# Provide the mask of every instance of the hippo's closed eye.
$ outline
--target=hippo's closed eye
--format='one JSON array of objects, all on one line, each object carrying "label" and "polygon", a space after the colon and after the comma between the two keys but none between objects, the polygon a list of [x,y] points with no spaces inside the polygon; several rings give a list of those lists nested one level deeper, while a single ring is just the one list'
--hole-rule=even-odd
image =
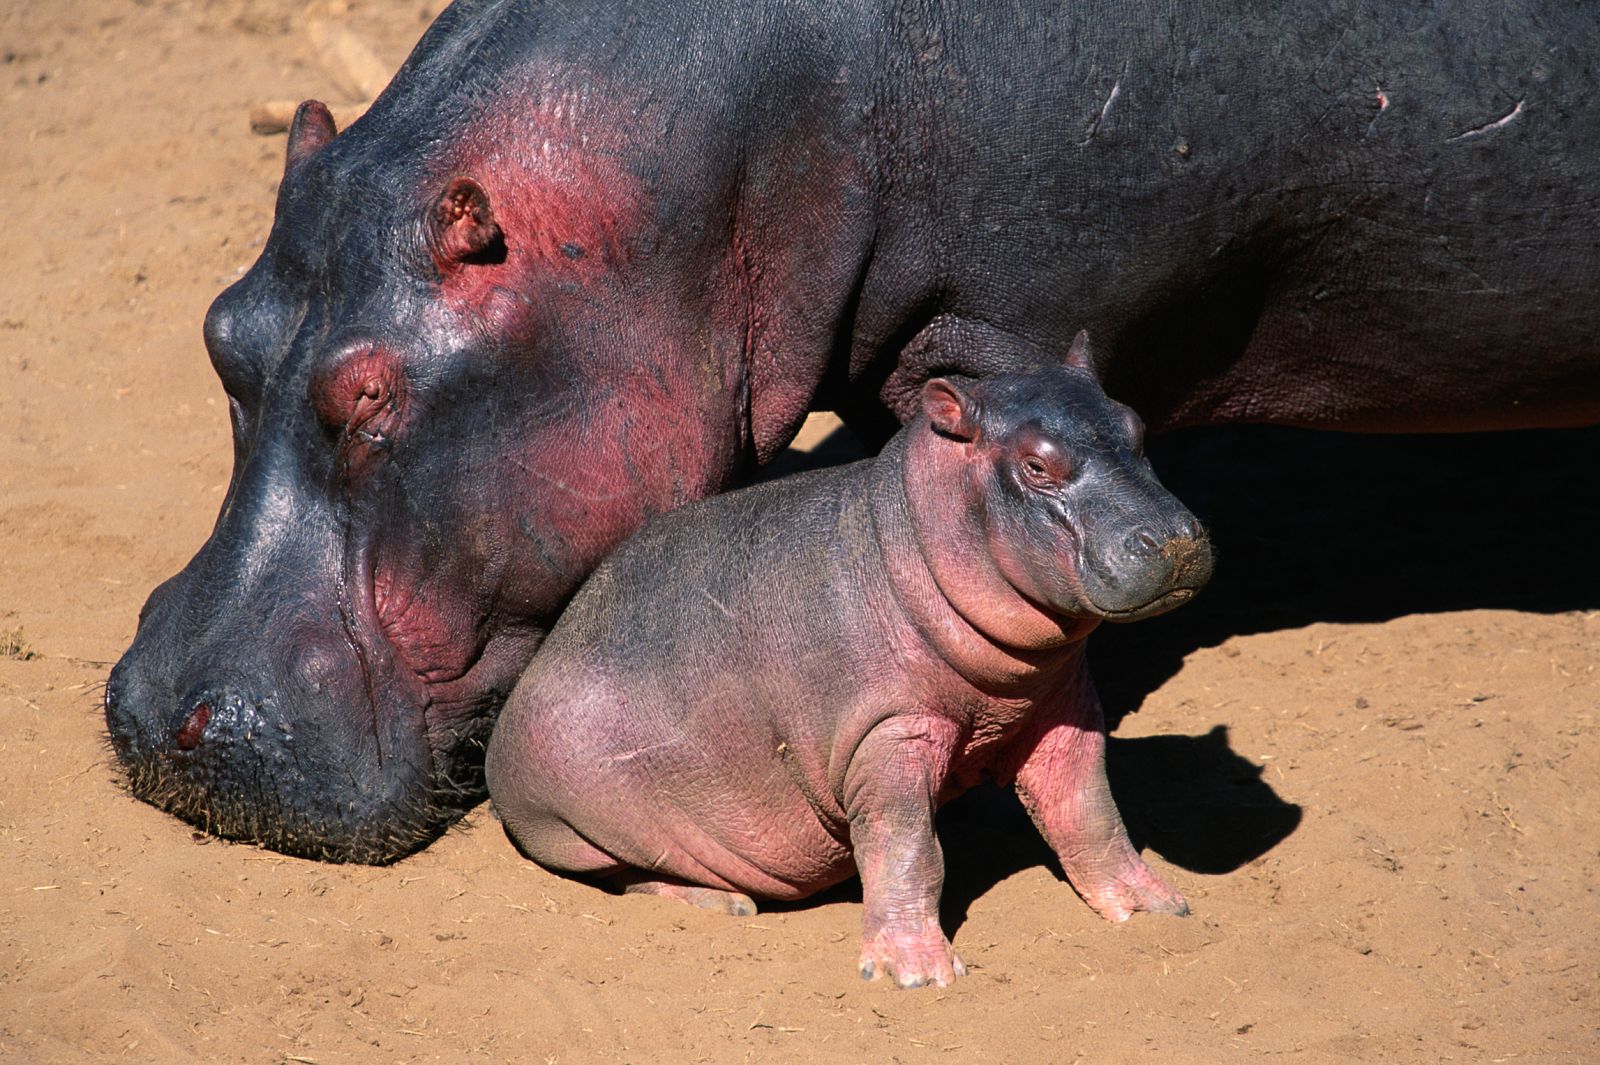
[{"label": "hippo's closed eye", "polygon": [[398,358],[391,352],[375,345],[353,350],[336,360],[312,379],[311,400],[325,426],[340,439],[348,472],[357,473],[374,451],[384,446],[400,423],[407,396],[406,379]]}]

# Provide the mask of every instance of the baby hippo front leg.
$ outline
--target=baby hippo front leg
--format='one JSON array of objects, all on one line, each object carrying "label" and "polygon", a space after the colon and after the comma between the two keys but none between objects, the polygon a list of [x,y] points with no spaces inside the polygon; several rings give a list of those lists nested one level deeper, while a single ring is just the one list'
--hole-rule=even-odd
[{"label": "baby hippo front leg", "polygon": [[874,728],[857,748],[846,776],[844,796],[854,856],[863,884],[861,975],[867,980],[887,975],[904,989],[932,983],[945,987],[967,972],[939,924],[939,903],[944,875],[942,853],[933,828],[936,800],[958,736],[954,723],[933,716],[909,715],[891,718]]},{"label": "baby hippo front leg", "polygon": [[1048,713],[1043,713],[1020,753],[1023,759],[1014,787],[1044,837],[1056,853],[1072,886],[1093,909],[1111,921],[1124,921],[1136,910],[1186,916],[1188,903],[1144,863],[1130,841],[1111,794],[1105,771],[1105,733],[1102,709],[1086,669],[1081,669]]}]

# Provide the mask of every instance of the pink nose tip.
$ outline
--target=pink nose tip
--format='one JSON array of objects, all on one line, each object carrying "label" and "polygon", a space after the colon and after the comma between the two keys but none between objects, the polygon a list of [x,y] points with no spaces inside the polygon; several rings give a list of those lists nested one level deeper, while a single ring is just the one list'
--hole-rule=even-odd
[{"label": "pink nose tip", "polygon": [[194,708],[177,731],[175,739],[178,747],[185,751],[191,751],[199,744],[212,713],[212,708],[206,703],[202,702]]}]

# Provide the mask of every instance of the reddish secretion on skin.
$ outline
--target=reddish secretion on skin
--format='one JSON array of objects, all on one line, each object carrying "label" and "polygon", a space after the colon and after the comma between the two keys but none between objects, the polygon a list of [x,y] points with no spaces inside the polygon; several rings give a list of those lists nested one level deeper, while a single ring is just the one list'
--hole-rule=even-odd
[{"label": "reddish secretion on skin", "polygon": [[[424,328],[433,335],[489,335],[508,359],[547,357],[552,344],[593,365],[583,383],[572,382],[571,402],[541,413],[537,437],[526,424],[516,431],[527,445],[505,447],[491,476],[507,512],[520,514],[524,529],[534,528],[565,582],[587,570],[649,515],[720,487],[737,460],[736,427],[716,422],[725,415],[705,407],[709,387],[718,401],[725,384],[699,345],[685,346],[681,332],[684,308],[640,299],[657,280],[640,248],[657,239],[646,186],[628,168],[640,156],[638,127],[647,121],[620,103],[614,90],[592,95],[580,73],[558,82],[576,87],[558,91],[547,86],[497,99],[494,112],[478,116],[427,180],[424,195],[443,198],[438,223],[471,228],[491,215],[502,238],[494,256],[441,263],[436,250],[450,242],[435,240],[439,298],[424,310]],[[464,179],[482,192],[482,201],[454,196]]]},{"label": "reddish secretion on skin", "polygon": [[383,565],[374,574],[374,608],[384,635],[405,667],[425,683],[432,685],[457,680],[470,665],[462,650],[473,642],[461,634],[472,631],[471,618],[459,603],[441,600],[426,586],[407,579],[405,569]]}]

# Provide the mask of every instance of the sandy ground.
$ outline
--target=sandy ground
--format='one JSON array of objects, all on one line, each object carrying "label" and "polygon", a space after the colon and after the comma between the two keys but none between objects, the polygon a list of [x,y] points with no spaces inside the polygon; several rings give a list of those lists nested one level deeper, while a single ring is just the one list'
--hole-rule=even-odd
[{"label": "sandy ground", "polygon": [[[900,993],[855,979],[858,888],[739,921],[565,881],[520,860],[484,808],[428,851],[387,869],[332,867],[209,839],[117,790],[97,701],[107,667],[130,640],[140,602],[204,540],[221,497],[229,462],[224,409],[199,339],[208,300],[253,259],[269,223],[283,139],[250,135],[244,116],[258,98],[341,95],[310,52],[291,3],[226,0],[13,0],[0,6],[0,182],[12,211],[0,237],[0,1059],[22,1062],[1160,1062],[1600,1062],[1600,757],[1595,740],[1600,631],[1594,431],[1439,439],[1341,439],[1278,431],[1185,434],[1164,442],[1166,477],[1215,527],[1221,570],[1210,592],[1175,616],[1097,637],[1097,670],[1115,718],[1112,778],[1138,844],[1192,901],[1194,916],[1103,925],[1072,893],[1008,795],[978,792],[946,810],[947,927],[975,972],[953,989]],[[395,65],[433,12],[431,4],[353,4],[347,21]]]}]

